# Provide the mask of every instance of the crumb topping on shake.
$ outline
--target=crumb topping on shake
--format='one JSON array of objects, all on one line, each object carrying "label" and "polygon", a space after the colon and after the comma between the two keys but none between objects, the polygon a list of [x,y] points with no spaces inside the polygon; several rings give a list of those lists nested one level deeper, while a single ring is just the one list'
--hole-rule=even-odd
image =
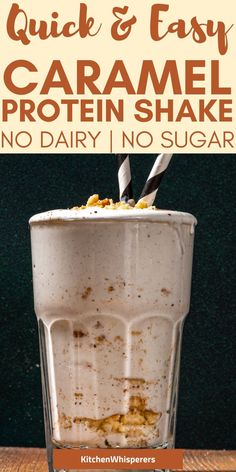
[{"label": "crumb topping on shake", "polygon": [[120,209],[124,210],[141,209],[158,209],[154,206],[148,206],[147,202],[143,201],[138,201],[137,203],[132,199],[128,200],[127,202],[125,201],[114,202],[113,199],[106,198],[101,200],[98,194],[93,194],[95,195],[90,196],[86,204],[87,205],[77,206],[70,209],[73,210],[83,210],[91,207],[95,207],[102,208],[110,210],[116,210]]}]

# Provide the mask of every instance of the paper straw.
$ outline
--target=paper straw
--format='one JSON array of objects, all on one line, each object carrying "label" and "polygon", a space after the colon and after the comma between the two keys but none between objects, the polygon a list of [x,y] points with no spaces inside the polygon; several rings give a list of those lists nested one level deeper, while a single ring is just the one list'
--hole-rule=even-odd
[{"label": "paper straw", "polygon": [[116,154],[116,156],[118,164],[118,179],[119,183],[120,201],[127,201],[131,199],[132,199],[133,195],[131,177],[130,163],[129,159],[129,155],[125,154]]},{"label": "paper straw", "polygon": [[166,171],[170,161],[172,157],[172,154],[160,154],[156,159],[152,169],[149,175],[140,197],[139,201],[145,201],[149,206],[153,205],[158,190],[163,177],[164,177]]}]

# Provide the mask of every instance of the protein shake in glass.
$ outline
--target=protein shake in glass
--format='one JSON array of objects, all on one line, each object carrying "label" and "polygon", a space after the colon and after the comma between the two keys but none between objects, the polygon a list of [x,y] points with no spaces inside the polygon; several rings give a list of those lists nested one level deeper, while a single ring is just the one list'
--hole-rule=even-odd
[{"label": "protein shake in glass", "polygon": [[[35,309],[39,325],[47,447],[50,455],[51,448],[91,447],[96,448],[118,447],[127,448],[170,448],[174,446],[175,426],[181,343],[183,323],[189,309],[195,219],[191,214],[148,208],[133,208],[127,204],[115,204],[106,199],[101,202],[95,195],[85,207],[68,210],[56,210],[34,216],[30,219],[31,234]],[[54,468],[49,460],[50,472]]]}]

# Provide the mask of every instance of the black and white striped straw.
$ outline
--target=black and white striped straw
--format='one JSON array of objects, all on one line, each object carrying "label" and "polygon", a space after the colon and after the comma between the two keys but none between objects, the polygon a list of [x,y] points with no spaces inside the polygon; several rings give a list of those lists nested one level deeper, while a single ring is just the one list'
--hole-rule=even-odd
[{"label": "black and white striped straw", "polygon": [[119,183],[120,201],[124,201],[129,202],[127,201],[133,198],[132,184],[131,179],[131,175],[130,164],[129,155],[125,154],[116,154],[116,156],[118,164],[118,179]]},{"label": "black and white striped straw", "polygon": [[152,169],[149,175],[140,197],[139,201],[147,202],[148,206],[152,206],[155,200],[156,196],[158,190],[163,177],[164,177],[166,171],[172,157],[172,154],[160,154],[156,159]]}]

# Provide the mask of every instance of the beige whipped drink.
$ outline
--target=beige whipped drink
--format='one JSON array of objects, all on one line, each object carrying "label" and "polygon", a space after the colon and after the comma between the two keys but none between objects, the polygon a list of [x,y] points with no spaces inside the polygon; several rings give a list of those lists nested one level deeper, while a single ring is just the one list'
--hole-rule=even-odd
[{"label": "beige whipped drink", "polygon": [[48,441],[59,447],[173,447],[175,422],[182,326],[189,309],[195,218],[190,214],[152,209],[115,209],[92,207],[81,210],[58,210],[34,216],[30,221],[31,229],[35,310],[39,321],[43,367],[44,396]]}]

